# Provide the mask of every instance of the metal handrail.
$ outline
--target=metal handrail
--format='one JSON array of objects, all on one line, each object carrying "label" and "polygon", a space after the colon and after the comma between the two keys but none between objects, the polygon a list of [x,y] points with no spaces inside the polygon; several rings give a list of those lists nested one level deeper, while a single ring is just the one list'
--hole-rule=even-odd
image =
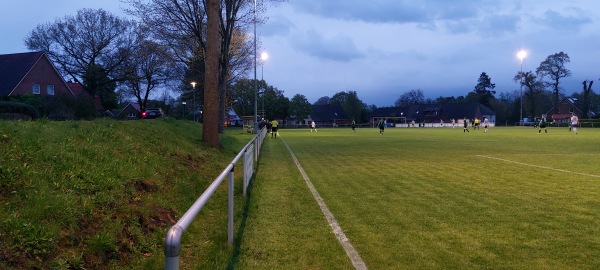
[{"label": "metal handrail", "polygon": [[[181,240],[184,233],[201,210],[223,181],[228,175],[228,243],[233,245],[233,240],[234,186],[234,169],[235,165],[249,149],[253,151],[254,161],[258,161],[259,152],[262,146],[262,143],[266,135],[266,128],[263,128],[236,156],[232,161],[219,175],[194,203],[183,215],[169,230],[166,235],[164,252],[165,256],[165,269],[170,270],[174,270],[179,269],[179,257],[181,249]],[[244,194],[248,183],[244,181]],[[254,170],[254,162],[251,161],[252,170]]]}]

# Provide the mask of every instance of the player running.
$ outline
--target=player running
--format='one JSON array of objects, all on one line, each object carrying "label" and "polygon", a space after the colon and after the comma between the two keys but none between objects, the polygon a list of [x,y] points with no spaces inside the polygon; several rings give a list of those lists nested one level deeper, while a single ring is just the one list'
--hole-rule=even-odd
[{"label": "player running", "polygon": [[578,117],[573,113],[572,114],[570,121],[571,119],[571,127],[574,133],[577,134]]},{"label": "player running", "polygon": [[545,133],[547,133],[547,125],[546,116],[547,115],[543,114],[541,119],[539,123],[539,127],[538,134],[541,134],[542,129],[544,129]]},{"label": "player running", "polygon": [[487,133],[489,124],[489,121],[487,117],[484,117],[483,122],[484,129],[484,133]]},{"label": "player running", "polygon": [[380,131],[380,135],[384,135],[383,134],[385,128],[385,124],[386,125],[384,120],[382,119],[381,119],[378,124],[379,130]]}]

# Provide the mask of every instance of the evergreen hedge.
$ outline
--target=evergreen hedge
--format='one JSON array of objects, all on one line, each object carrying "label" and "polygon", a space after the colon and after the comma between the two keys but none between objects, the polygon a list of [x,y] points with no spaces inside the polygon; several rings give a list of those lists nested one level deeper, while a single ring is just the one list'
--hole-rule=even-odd
[{"label": "evergreen hedge", "polygon": [[4,101],[0,101],[0,114],[21,114],[26,115],[34,119],[38,118],[38,113],[34,106],[27,104],[19,102]]}]

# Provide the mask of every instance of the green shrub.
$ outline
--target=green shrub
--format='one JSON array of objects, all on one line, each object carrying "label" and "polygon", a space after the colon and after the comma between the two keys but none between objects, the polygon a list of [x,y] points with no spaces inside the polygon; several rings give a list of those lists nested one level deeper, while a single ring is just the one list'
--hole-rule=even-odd
[{"label": "green shrub", "polygon": [[34,119],[38,118],[38,113],[34,106],[27,104],[19,102],[4,101],[0,101],[0,113],[5,114],[22,114],[27,115]]}]

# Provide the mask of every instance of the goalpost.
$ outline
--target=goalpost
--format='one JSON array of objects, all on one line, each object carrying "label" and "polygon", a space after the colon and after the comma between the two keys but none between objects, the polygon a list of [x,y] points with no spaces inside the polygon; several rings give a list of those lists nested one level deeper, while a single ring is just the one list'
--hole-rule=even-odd
[{"label": "goalpost", "polygon": [[[391,120],[388,122],[395,123],[399,123],[406,124],[406,117],[373,117],[372,127],[376,127],[378,122],[383,119],[384,121]],[[396,120],[398,121],[395,121]]]}]

